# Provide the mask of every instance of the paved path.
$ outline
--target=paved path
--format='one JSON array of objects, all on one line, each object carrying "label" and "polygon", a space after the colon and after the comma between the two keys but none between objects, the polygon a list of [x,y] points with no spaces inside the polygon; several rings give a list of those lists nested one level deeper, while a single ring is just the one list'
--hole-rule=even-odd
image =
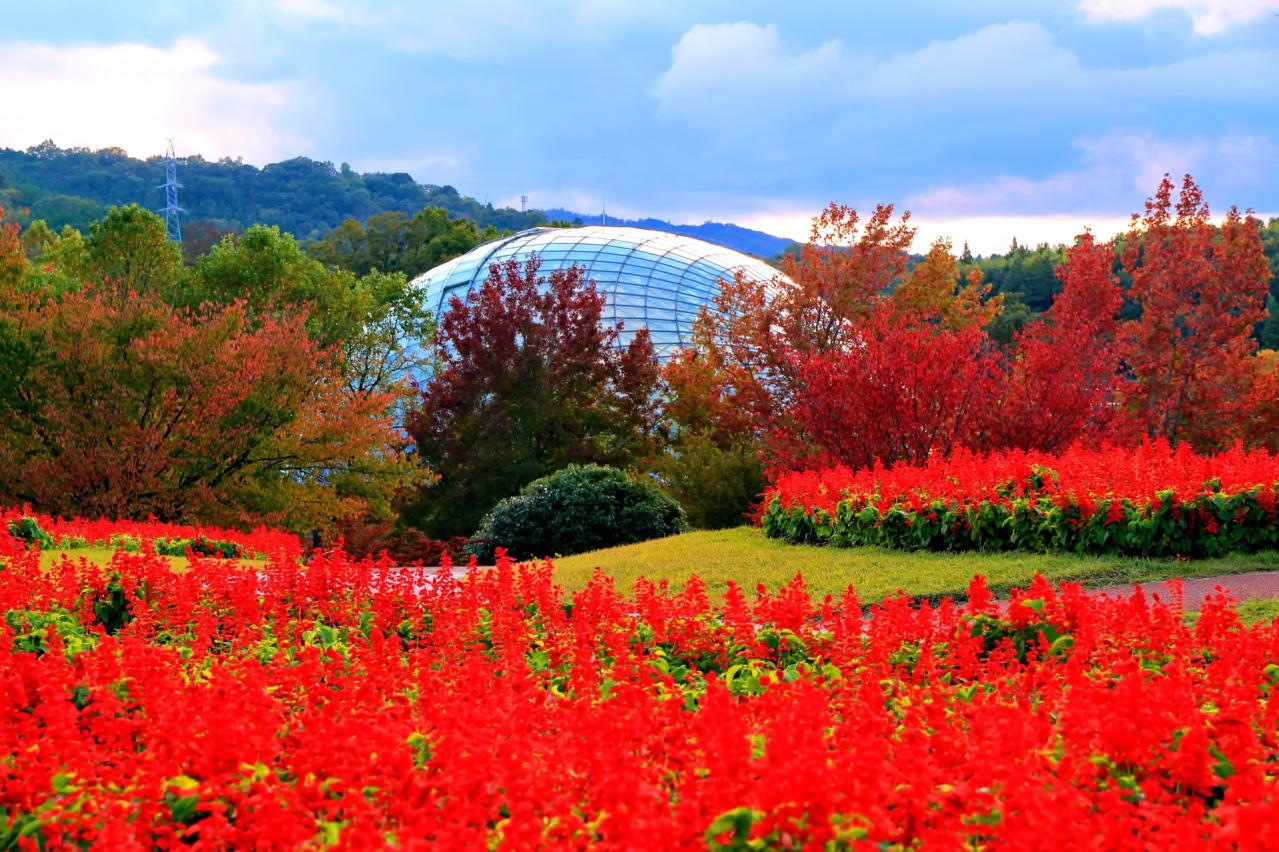
[{"label": "paved path", "polygon": [[[1279,570],[1240,573],[1201,578],[1186,578],[1182,580],[1184,610],[1190,612],[1198,611],[1206,600],[1214,594],[1219,586],[1238,601],[1261,597],[1279,597]],[[1135,586],[1130,584],[1091,588],[1086,590],[1089,595],[1128,597],[1135,591]],[[1169,602],[1173,597],[1166,581],[1152,581],[1140,584],[1147,597],[1158,596],[1162,601]],[[467,574],[467,566],[454,566],[452,572],[454,579],[460,579]],[[489,570],[494,566],[479,566],[479,570]],[[259,578],[265,580],[267,575],[259,571]]]},{"label": "paved path", "polygon": [[[1241,573],[1203,578],[1187,578],[1182,580],[1184,601],[1184,610],[1189,611],[1198,611],[1206,599],[1215,593],[1218,585],[1238,601],[1261,597],[1279,597],[1279,571]],[[1151,596],[1157,595],[1165,602],[1172,600],[1171,592],[1166,582],[1141,583],[1144,594]],[[1119,585],[1088,589],[1089,593],[1126,597],[1131,595],[1135,587],[1131,585]]]}]

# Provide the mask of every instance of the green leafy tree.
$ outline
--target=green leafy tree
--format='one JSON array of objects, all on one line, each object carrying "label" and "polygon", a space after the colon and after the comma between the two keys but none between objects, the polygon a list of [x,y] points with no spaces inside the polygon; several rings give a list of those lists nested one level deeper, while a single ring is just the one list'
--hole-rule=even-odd
[{"label": "green leafy tree", "polygon": [[75,290],[85,282],[110,280],[127,290],[139,292],[165,292],[175,287],[181,267],[181,251],[167,236],[163,221],[155,214],[136,205],[110,208],[103,220],[90,224],[88,237],[69,227],[56,237],[44,221],[38,220],[29,226],[23,238],[25,248],[37,261],[32,281],[37,287],[50,286],[59,291]]},{"label": "green leafy tree", "polygon": [[[545,223],[543,212],[497,208],[462,194],[452,187],[418,183],[406,173],[358,173],[348,166],[298,157],[259,168],[229,157],[212,162],[195,155],[180,159],[181,202],[195,219],[213,219],[221,230],[239,231],[255,224],[272,224],[308,243],[320,239],[348,218],[363,221],[389,211],[415,212],[428,207],[443,208],[451,218],[472,220],[481,228],[514,231]],[[83,232],[106,214],[108,206],[135,203],[154,208],[163,205],[164,164],[162,158],[135,159],[119,149],[60,148],[50,141],[21,151],[0,149],[0,202],[12,210],[29,210],[20,223],[44,218],[56,232],[66,225]]]},{"label": "green leafy tree", "polygon": [[1000,311],[986,326],[987,334],[996,342],[1006,348],[1011,346],[1018,332],[1019,332],[1037,317],[1021,299],[1020,294],[1013,292],[1006,294]]},{"label": "green leafy tree", "polygon": [[398,210],[373,216],[363,227],[356,219],[348,219],[327,235],[309,247],[309,254],[326,264],[360,274],[373,271],[400,272],[411,278],[500,235],[493,227],[481,229],[471,220],[450,217],[447,210],[430,206],[411,216]]},{"label": "green leafy tree", "polygon": [[726,448],[719,446],[706,434],[689,433],[680,436],[678,442],[659,458],[653,469],[664,490],[685,510],[689,524],[695,529],[717,529],[742,525],[748,522],[751,507],[760,502],[766,484],[765,469],[758,446],[741,439]]},{"label": "green leafy tree", "polygon": [[168,239],[163,221],[155,214],[134,204],[111,209],[103,220],[92,225],[85,246],[82,268],[76,271],[83,280],[113,280],[130,290],[143,291],[156,290],[175,280],[181,265],[181,252],[177,245]]},{"label": "green leafy tree", "polygon": [[44,220],[35,220],[23,230],[21,237],[24,250],[28,258],[34,260],[42,256],[57,239],[57,235],[52,231]]},{"label": "green leafy tree", "polygon": [[419,291],[409,286],[404,274],[376,272],[360,276],[344,269],[332,269],[307,254],[292,237],[272,227],[255,226],[239,235],[225,235],[183,278],[175,299],[191,306],[204,302],[227,303],[243,299],[250,311],[261,317],[305,307],[309,311],[308,330],[320,344],[340,346],[345,356],[347,388],[360,393],[386,390],[423,371],[432,322]]}]

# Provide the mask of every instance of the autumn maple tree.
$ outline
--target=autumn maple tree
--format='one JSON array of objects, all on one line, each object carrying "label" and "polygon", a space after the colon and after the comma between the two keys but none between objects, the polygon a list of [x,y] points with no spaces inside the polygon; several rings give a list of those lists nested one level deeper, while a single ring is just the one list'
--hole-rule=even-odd
[{"label": "autumn maple tree", "polygon": [[1279,451],[1279,352],[1267,349],[1259,351],[1253,359],[1249,393],[1244,405],[1244,414],[1240,427],[1242,440],[1251,446],[1263,447],[1272,451]]},{"label": "autumn maple tree", "polygon": [[1122,264],[1132,279],[1130,297],[1140,305],[1141,316],[1125,327],[1123,357],[1132,377],[1124,387],[1128,406],[1149,434],[1208,448],[1233,440],[1238,431],[1230,426],[1241,421],[1254,369],[1251,356],[1256,349],[1252,328],[1263,319],[1270,274],[1261,240],[1259,220],[1232,207],[1218,229],[1212,223],[1200,189],[1187,174],[1177,199],[1174,203],[1172,182],[1166,174],[1154,196],[1147,201],[1144,216],[1135,216],[1126,238]]},{"label": "autumn maple tree", "polygon": [[901,461],[920,462],[934,452],[947,453],[956,446],[970,445],[978,440],[982,423],[992,403],[998,377],[997,359],[990,341],[978,325],[954,330],[914,312],[891,309],[885,304],[860,325],[856,343],[842,350],[801,357],[799,377],[805,389],[792,406],[795,432],[775,436],[773,451],[791,467],[838,463],[857,467]]},{"label": "autumn maple tree", "polygon": [[440,319],[434,355],[437,367],[422,389],[420,404],[408,417],[408,428],[421,458],[439,479],[421,490],[405,514],[413,522],[437,538],[473,533],[485,512],[529,482],[577,461],[622,465],[652,453],[656,420],[655,395],[657,368],[647,331],[640,330],[625,348],[619,347],[620,326],[601,325],[604,297],[576,266],[541,275],[538,259],[493,266],[487,279],[461,299],[454,297]]},{"label": "autumn maple tree", "polygon": [[253,229],[243,240],[228,239],[190,271],[183,269],[158,217],[137,207],[115,208],[85,236],[71,230],[56,236],[34,225],[19,243],[15,225],[0,228],[0,494],[47,511],[255,525],[265,518],[297,528],[331,530],[340,520],[376,507],[385,514],[389,494],[417,478],[393,419],[405,383],[382,366],[402,368],[402,360],[384,360],[380,354],[403,339],[407,324],[388,318],[388,310],[416,320],[415,309],[398,310],[406,283],[399,277],[331,274],[273,229]]},{"label": "autumn maple tree", "polygon": [[6,214],[4,208],[0,206],[0,286],[12,286],[21,279],[27,265],[27,259],[22,246],[20,226],[16,222],[6,221]]},{"label": "autumn maple tree", "polygon": [[809,245],[785,260],[786,278],[768,282],[726,281],[717,300],[696,323],[694,346],[666,366],[675,423],[727,446],[729,437],[749,436],[774,466],[806,466],[832,460],[854,465],[922,459],[960,446],[979,451],[1010,449],[1059,450],[1076,442],[1129,444],[1144,434],[1211,450],[1239,439],[1268,446],[1279,444],[1279,385],[1272,359],[1255,357],[1254,327],[1262,320],[1270,275],[1258,220],[1233,208],[1216,227],[1198,188],[1187,175],[1175,200],[1173,182],[1166,176],[1141,217],[1136,215],[1120,249],[1085,232],[1063,254],[1055,273],[1061,288],[1048,311],[994,347],[988,334],[1003,305],[975,265],[965,277],[948,241],[936,241],[924,257],[911,265],[908,253],[914,234],[906,214],[893,222],[891,206],[880,206],[865,222],[850,208],[833,205],[816,220]]},{"label": "autumn maple tree", "polygon": [[295,525],[327,526],[350,509],[340,483],[378,474],[395,442],[384,397],[350,395],[343,389],[340,352],[318,346],[306,333],[304,313],[248,323],[242,304],[196,312],[170,306],[154,294],[140,294],[114,282],[88,282],[78,291],[54,295],[38,290],[7,290],[0,313],[6,381],[0,387],[0,496],[56,513],[241,523],[264,516]]},{"label": "autumn maple tree", "polygon": [[921,261],[912,268],[903,282],[892,291],[892,301],[894,305],[916,314],[934,318],[947,327],[957,329],[986,326],[1002,310],[1003,300],[1002,295],[991,295],[991,286],[982,282],[980,270],[974,270],[957,290],[956,282],[961,279],[958,259],[953,255],[951,241],[938,238]]},{"label": "autumn maple tree", "polygon": [[1001,305],[978,279],[961,284],[958,265],[947,242],[938,242],[922,262],[911,268],[909,250],[915,234],[907,214],[895,219],[892,205],[881,205],[865,220],[852,208],[833,204],[815,220],[809,243],[783,261],[786,276],[767,283],[739,278],[722,284],[717,300],[697,319],[693,348],[674,359],[664,371],[671,395],[669,410],[676,423],[692,431],[714,435],[721,447],[744,435],[754,440],[774,465],[814,464],[825,458],[854,463],[917,457],[935,443],[944,448],[964,439],[987,402],[994,370],[983,329]]},{"label": "autumn maple tree", "polygon": [[1045,317],[1018,332],[1001,387],[999,406],[991,414],[987,447],[1048,450],[1061,449],[1076,441],[1115,442],[1131,438],[1134,428],[1120,401],[1123,379],[1120,373],[1120,312],[1124,297],[1113,269],[1115,253],[1111,243],[1099,242],[1087,231],[1065,253],[1065,262],[1056,269],[1062,288]]},{"label": "autumn maple tree", "polygon": [[799,357],[834,350],[848,343],[858,321],[867,316],[878,298],[905,272],[914,231],[908,224],[908,214],[895,221],[892,205],[881,205],[864,221],[853,208],[833,203],[814,220],[809,242],[782,260],[785,277],[766,282],[738,276],[722,283],[713,304],[703,309],[694,325],[693,346],[673,358],[663,374],[672,395],[669,411],[676,424],[703,434],[711,433],[722,446],[744,437],[757,440],[786,421],[790,405],[799,393]]}]

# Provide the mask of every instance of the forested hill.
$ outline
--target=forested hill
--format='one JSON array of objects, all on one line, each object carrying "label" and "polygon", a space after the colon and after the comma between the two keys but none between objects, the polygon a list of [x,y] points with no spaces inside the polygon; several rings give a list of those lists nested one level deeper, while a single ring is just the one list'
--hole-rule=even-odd
[{"label": "forested hill", "polygon": [[[406,173],[358,173],[344,163],[339,166],[300,157],[259,168],[228,157],[213,163],[198,156],[179,159],[180,205],[185,209],[184,223],[210,223],[220,231],[240,230],[257,223],[276,225],[303,241],[316,240],[350,217],[362,221],[385,211],[415,212],[430,205],[499,230],[518,230],[545,222],[542,212],[495,208],[461,194],[452,187],[417,183]],[[0,148],[0,203],[20,220],[43,219],[56,230],[67,224],[84,231],[91,222],[101,219],[109,206],[136,203],[151,209],[163,208],[164,163],[162,158],[135,159],[121,149],[62,149],[48,142],[22,151]]]},{"label": "forested hill", "polygon": [[[260,223],[278,226],[305,243],[318,240],[349,218],[362,222],[381,213],[400,210],[410,215],[426,207],[442,207],[451,217],[471,219],[480,227],[512,232],[556,220],[591,222],[593,218],[562,210],[524,212],[484,204],[448,186],[421,184],[405,173],[359,173],[347,166],[300,157],[259,168],[228,157],[214,162],[196,156],[179,158],[180,203],[183,209],[184,236],[202,246],[218,234]],[[50,141],[23,151],[0,148],[0,204],[20,221],[44,220],[56,231],[67,225],[82,230],[103,217],[110,206],[134,203],[155,210],[163,207],[164,162],[162,158],[135,159],[120,149],[59,148]],[[610,220],[610,224],[624,224],[684,234],[766,258],[780,254],[791,241],[732,224],[708,222],[701,225],[680,225],[654,219],[628,221]]]}]

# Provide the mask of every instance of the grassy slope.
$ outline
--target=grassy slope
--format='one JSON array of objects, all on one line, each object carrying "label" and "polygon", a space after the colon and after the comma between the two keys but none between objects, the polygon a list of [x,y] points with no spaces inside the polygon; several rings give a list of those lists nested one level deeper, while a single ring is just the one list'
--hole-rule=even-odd
[{"label": "grassy slope", "polygon": [[615,579],[618,589],[629,591],[637,578],[667,579],[677,588],[695,573],[706,582],[715,596],[722,593],[729,578],[750,592],[758,582],[774,590],[801,572],[813,595],[840,594],[851,582],[864,603],[876,601],[901,590],[918,597],[963,594],[973,574],[983,574],[996,591],[1026,584],[1037,571],[1056,581],[1076,581],[1095,586],[1181,577],[1209,576],[1257,570],[1279,570],[1279,552],[1190,561],[1157,560],[1082,556],[1070,554],[982,553],[920,553],[864,548],[839,549],[787,544],[766,538],[759,529],[745,527],[728,530],[694,532],[633,545],[602,550],[556,560],[555,579],[570,591],[584,586],[598,565]]},{"label": "grassy slope", "polygon": [[[71,549],[54,549],[41,553],[41,565],[46,568],[59,563],[65,557],[75,562],[82,558],[93,564],[108,565],[117,549],[109,547],[91,546]],[[190,561],[183,556],[166,556],[172,568],[179,573],[187,571]],[[253,559],[242,559],[238,562],[246,567],[262,567],[267,563],[263,560]]]},{"label": "grassy slope", "polygon": [[[1239,602],[1236,606],[1236,610],[1242,623],[1246,625],[1254,625],[1260,623],[1272,621],[1279,616],[1279,598],[1269,598],[1261,597]],[[1192,626],[1199,620],[1200,612],[1188,612],[1185,616],[1186,623]]]},{"label": "grassy slope", "polygon": [[[47,568],[61,562],[64,557],[76,562],[82,558],[93,564],[108,565],[117,549],[112,547],[90,546],[70,549],[57,548],[42,552],[40,562],[42,567]],[[188,565],[188,560],[184,557],[167,557],[174,569],[185,570]]]},{"label": "grassy slope", "polygon": [[[1279,570],[1279,552],[1205,560],[1184,561],[1105,558],[1059,554],[938,554],[862,548],[840,549],[787,544],[765,538],[760,530],[744,527],[730,530],[697,532],[555,560],[555,578],[570,592],[586,585],[598,565],[613,577],[619,589],[629,590],[640,576],[656,581],[666,579],[679,588],[694,573],[704,578],[715,596],[721,595],[729,578],[750,592],[758,582],[774,590],[801,572],[814,596],[839,595],[851,582],[864,602],[871,603],[900,590],[919,596],[962,595],[974,573],[983,573],[996,591],[1026,584],[1037,571],[1055,581],[1070,580],[1094,586],[1182,577],[1209,576],[1256,570]],[[44,552],[40,564],[51,567],[64,556],[106,565],[115,551],[104,546]],[[1260,599],[1241,603],[1240,611],[1247,621],[1267,620],[1279,614],[1279,599]],[[175,571],[186,571],[188,564],[186,557],[167,557]],[[240,560],[245,567],[261,567],[262,560]]]},{"label": "grassy slope", "polygon": [[1246,624],[1252,624],[1271,621],[1279,616],[1279,598],[1256,598],[1241,602],[1238,606],[1238,610],[1241,620]]}]

